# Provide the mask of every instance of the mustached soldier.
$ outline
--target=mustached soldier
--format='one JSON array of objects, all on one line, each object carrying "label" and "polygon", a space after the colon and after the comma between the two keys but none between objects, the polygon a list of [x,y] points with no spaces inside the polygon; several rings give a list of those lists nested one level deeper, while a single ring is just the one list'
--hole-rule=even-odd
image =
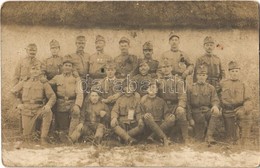
[{"label": "mustached soldier", "polygon": [[223,115],[226,132],[227,138],[229,141],[236,142],[238,138],[237,131],[237,124],[241,131],[241,145],[247,144],[249,139],[252,122],[252,117],[253,103],[249,95],[248,89],[243,82],[239,79],[240,67],[236,61],[231,61],[228,65],[229,75],[230,73],[230,79],[223,80],[220,84],[220,97],[221,105],[223,109]]},{"label": "mustached soldier", "polygon": [[47,142],[47,137],[52,119],[52,114],[51,107],[56,103],[56,98],[55,94],[47,81],[48,80],[42,81],[42,75],[41,64],[36,64],[31,66],[30,73],[30,77],[28,80],[19,82],[12,90],[11,92],[15,94],[19,93],[21,90],[22,94],[21,103],[18,107],[21,113],[22,117],[22,126],[23,132],[24,142],[28,142],[31,138],[32,135],[35,131],[36,127],[36,123],[38,119],[42,119],[41,136],[41,144],[46,146]]},{"label": "mustached soldier", "polygon": [[73,142],[76,142],[80,137],[85,135],[90,136],[94,134],[94,140],[96,144],[100,144],[102,140],[104,134],[105,124],[106,119],[104,118],[107,118],[109,113],[109,109],[107,105],[101,101],[100,97],[97,91],[91,91],[88,98],[86,98],[83,106],[81,112],[80,123],[70,137]]},{"label": "mustached soldier", "polygon": [[190,111],[195,122],[195,127],[194,125],[195,133],[195,138],[200,141],[203,141],[205,137],[205,131],[207,131],[206,134],[206,140],[208,143],[212,143],[216,141],[213,138],[213,134],[215,130],[218,119],[220,116],[219,106],[220,104],[215,88],[211,85],[207,83],[206,84],[207,74],[207,65],[202,65],[198,67],[197,68],[196,74],[197,82],[192,85],[188,90],[187,95],[187,109]]},{"label": "mustached soldier", "polygon": [[144,121],[146,125],[151,130],[146,130],[150,132],[152,131],[152,133],[148,138],[148,140],[153,141],[157,134],[160,140],[162,140],[165,146],[169,145],[169,141],[166,136],[165,131],[169,130],[175,123],[175,115],[171,114],[165,101],[161,98],[157,97],[158,87],[156,82],[151,82],[147,90],[148,94],[141,98],[141,109],[142,113],[144,116]]},{"label": "mustached soldier", "polygon": [[142,118],[140,107],[140,98],[137,98],[134,93],[134,87],[130,83],[128,87],[126,80],[123,85],[124,90],[124,94],[117,100],[111,112],[111,126],[114,132],[128,144],[132,144],[136,143],[136,139],[133,138],[143,132],[144,127],[144,124]]},{"label": "mustached soldier", "polygon": [[80,113],[80,109],[82,105],[83,101],[83,95],[81,82],[80,77],[77,76],[73,74],[73,62],[70,56],[65,56],[63,60],[63,64],[62,69],[63,70],[62,74],[58,75],[57,75],[51,80],[49,82],[52,86],[56,87],[57,93],[57,99],[55,116],[55,120],[57,128],[59,132],[61,142],[68,142],[67,135],[71,135],[74,130],[79,123]]}]

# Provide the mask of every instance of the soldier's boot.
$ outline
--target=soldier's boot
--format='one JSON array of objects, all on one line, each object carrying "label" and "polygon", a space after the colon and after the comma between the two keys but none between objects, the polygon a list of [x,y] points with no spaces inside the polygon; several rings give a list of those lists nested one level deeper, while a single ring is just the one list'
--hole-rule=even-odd
[{"label": "soldier's boot", "polygon": [[76,143],[74,142],[78,141],[79,137],[80,138],[82,131],[83,127],[84,126],[80,124],[77,126],[76,127],[72,133],[67,137],[69,137],[68,140],[72,143]]},{"label": "soldier's boot", "polygon": [[216,143],[215,138],[214,140],[213,135],[215,131],[218,120],[217,117],[213,116],[211,116],[208,126],[207,130],[206,137],[205,141],[210,144],[212,144]]},{"label": "soldier's boot", "polygon": [[48,140],[48,138],[46,137],[41,137],[41,145],[44,146],[48,146],[49,145]]},{"label": "soldier's boot", "polygon": [[144,124],[142,123],[138,123],[138,126],[135,127],[128,131],[128,135],[131,137],[134,137],[142,133],[144,129]]},{"label": "soldier's boot", "polygon": [[136,140],[129,135],[126,131],[119,126],[115,126],[113,129],[116,134],[126,142],[126,143],[131,145],[132,144],[136,141]]},{"label": "soldier's boot", "polygon": [[196,125],[194,127],[195,131],[195,139],[200,140],[198,141],[202,141],[204,137],[206,126],[205,122],[198,122],[194,124]]},{"label": "soldier's boot", "polygon": [[50,127],[52,120],[52,116],[53,114],[51,110],[49,111],[44,113],[42,117],[42,121],[41,136],[41,145],[47,145],[48,143],[47,138],[48,140],[48,135],[50,128]]},{"label": "soldier's boot", "polygon": [[236,143],[237,137],[237,128],[236,121],[234,116],[230,116],[232,117],[225,117],[225,122],[226,136],[228,140],[228,142],[235,143]]},{"label": "soldier's boot", "polygon": [[244,120],[246,119],[240,121],[241,132],[241,136],[240,143],[242,146],[247,146],[249,144],[250,140],[250,135],[252,123],[251,120]]},{"label": "soldier's boot", "polygon": [[102,124],[98,124],[98,126],[96,130],[95,137],[94,135],[94,140],[97,145],[101,144],[101,143],[104,133],[105,126]]},{"label": "soldier's boot", "polygon": [[78,125],[79,125],[80,121],[80,112],[76,113],[78,112],[73,112],[71,115],[70,127],[69,128],[69,136],[71,136],[71,135],[75,130]]},{"label": "soldier's boot", "polygon": [[183,141],[185,144],[189,144],[191,141],[188,135],[188,121],[186,120],[181,120],[177,122],[179,123],[178,124],[181,130],[181,134],[182,134]]},{"label": "soldier's boot", "polygon": [[22,141],[18,143],[14,146],[16,149],[25,148],[30,146],[31,136],[29,135],[23,135],[22,140]]}]

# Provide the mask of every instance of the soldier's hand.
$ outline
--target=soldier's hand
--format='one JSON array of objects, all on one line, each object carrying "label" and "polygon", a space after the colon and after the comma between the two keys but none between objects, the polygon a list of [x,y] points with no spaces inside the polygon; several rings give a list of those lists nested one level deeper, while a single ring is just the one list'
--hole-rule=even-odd
[{"label": "soldier's hand", "polygon": [[144,126],[144,121],[141,119],[138,120],[138,125],[140,126]]},{"label": "soldier's hand", "polygon": [[79,75],[77,71],[75,70],[73,70],[72,74],[75,78],[78,77],[79,77]]},{"label": "soldier's hand", "polygon": [[101,110],[100,112],[100,116],[103,117],[106,115],[106,111]]},{"label": "soldier's hand", "polygon": [[80,107],[78,105],[74,105],[72,109],[73,112],[78,113],[80,112]]},{"label": "soldier's hand", "polygon": [[113,118],[111,121],[111,127],[114,127],[118,125],[118,121],[117,118]]},{"label": "soldier's hand", "polygon": [[151,113],[147,113],[144,115],[144,119],[148,119],[152,118],[152,114]]},{"label": "soldier's hand", "polygon": [[193,119],[190,119],[189,122],[190,126],[194,127],[195,125],[195,123]]},{"label": "soldier's hand", "polygon": [[51,107],[49,105],[45,105],[42,109],[47,112],[50,111],[51,111]]},{"label": "soldier's hand", "polygon": [[217,106],[213,106],[211,109],[211,113],[215,116],[219,116],[220,114],[219,108]]},{"label": "soldier's hand", "polygon": [[81,130],[83,127],[83,123],[81,123],[78,125],[77,126],[76,130]]},{"label": "soldier's hand", "polygon": [[180,106],[178,106],[176,110],[177,111],[182,112],[186,110],[182,107]]},{"label": "soldier's hand", "polygon": [[102,99],[101,101],[104,103],[109,103],[109,100],[107,99]]}]

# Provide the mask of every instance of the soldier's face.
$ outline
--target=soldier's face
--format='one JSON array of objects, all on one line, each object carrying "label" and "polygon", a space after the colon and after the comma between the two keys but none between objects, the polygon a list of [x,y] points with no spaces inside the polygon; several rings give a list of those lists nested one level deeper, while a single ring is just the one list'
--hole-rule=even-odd
[{"label": "soldier's face", "polygon": [[108,78],[113,78],[115,76],[115,72],[116,72],[115,68],[108,68],[107,70],[106,68],[106,73]]},{"label": "soldier's face", "polygon": [[77,50],[80,51],[84,50],[86,43],[85,41],[81,40],[77,40],[76,43]]},{"label": "soldier's face", "polygon": [[96,44],[96,50],[98,51],[102,51],[103,50],[105,46],[105,42],[103,41],[98,41],[94,44]]},{"label": "soldier's face", "polygon": [[119,42],[119,47],[121,51],[122,54],[128,54],[129,46],[130,45],[126,42],[121,42],[120,44]]},{"label": "soldier's face", "polygon": [[173,37],[169,40],[169,44],[170,44],[172,48],[174,48],[178,49],[180,42],[179,38],[174,36],[175,37]]},{"label": "soldier's face", "polygon": [[29,57],[35,57],[37,52],[37,48],[35,47],[28,47],[26,50],[27,53]]},{"label": "soldier's face", "polygon": [[64,63],[63,66],[63,72],[66,73],[72,72],[73,68],[73,65],[70,63]]},{"label": "soldier's face", "polygon": [[153,53],[153,50],[151,49],[144,49],[143,52],[145,58],[151,58]]},{"label": "soldier's face", "polygon": [[204,83],[207,79],[208,75],[207,77],[207,74],[197,74],[197,82],[200,83]]},{"label": "soldier's face", "polygon": [[229,73],[232,80],[235,80],[239,79],[240,71],[240,69],[231,69],[233,70],[229,70]]},{"label": "soldier's face", "polygon": [[210,54],[211,53],[212,53],[215,48],[215,44],[213,43],[206,43],[205,45],[204,43],[204,48],[206,52]]},{"label": "soldier's face", "polygon": [[148,64],[146,63],[144,64],[142,64],[139,68],[139,72],[143,75],[147,75],[149,71],[150,68]]},{"label": "soldier's face", "polygon": [[99,98],[99,97],[98,93],[94,92],[91,92],[90,97],[90,101],[95,104],[96,103],[98,102]]},{"label": "soldier's face", "polygon": [[161,67],[161,70],[164,75],[168,75],[171,74],[172,68],[173,67],[169,65],[165,65]]},{"label": "soldier's face", "polygon": [[147,91],[149,95],[149,96],[154,97],[155,97],[158,91],[158,88],[156,84],[153,84],[149,86],[147,90]]},{"label": "soldier's face", "polygon": [[36,66],[34,67],[32,67],[30,71],[31,77],[36,77],[40,75],[41,74],[41,70],[40,67]]},{"label": "soldier's face", "polygon": [[59,50],[60,52],[60,47],[52,47],[50,48],[52,55],[56,56],[57,54],[58,56]]}]

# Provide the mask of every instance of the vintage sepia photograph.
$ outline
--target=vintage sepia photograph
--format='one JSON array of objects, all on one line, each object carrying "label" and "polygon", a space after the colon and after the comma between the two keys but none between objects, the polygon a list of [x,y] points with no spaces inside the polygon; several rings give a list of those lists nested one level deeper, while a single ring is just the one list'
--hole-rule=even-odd
[{"label": "vintage sepia photograph", "polygon": [[2,166],[9,167],[136,167],[260,167],[259,69],[259,5],[257,1],[10,1],[2,4],[1,9],[1,149]]}]

